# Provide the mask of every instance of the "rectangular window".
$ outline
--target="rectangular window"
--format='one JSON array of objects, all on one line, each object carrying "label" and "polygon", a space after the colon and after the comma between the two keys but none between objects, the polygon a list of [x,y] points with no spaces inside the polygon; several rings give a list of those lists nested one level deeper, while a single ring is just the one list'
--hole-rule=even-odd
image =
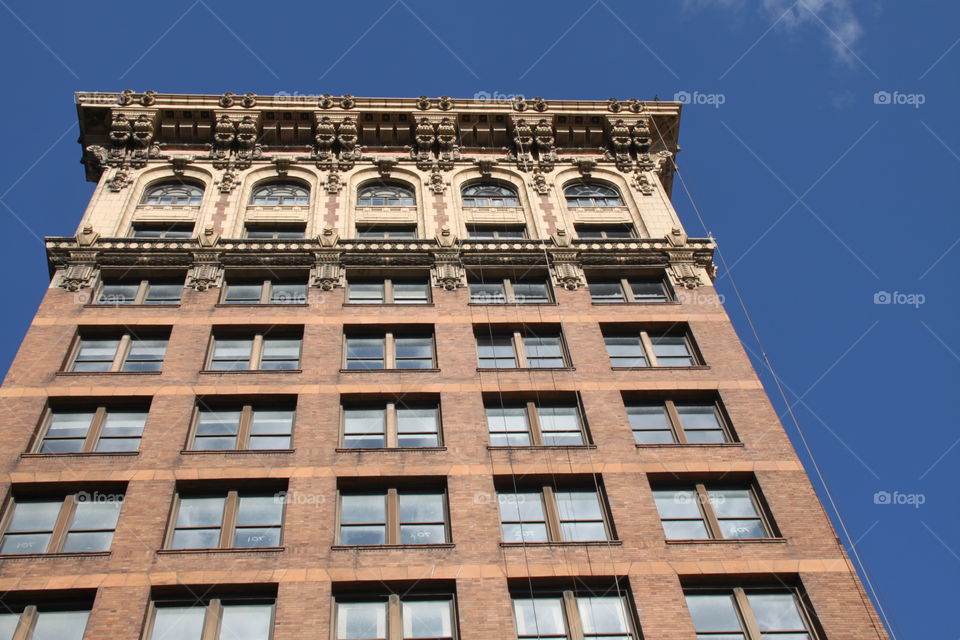
[{"label": "rectangular window", "polygon": [[338,544],[350,546],[402,545],[442,544],[449,542],[446,496],[443,490],[419,490],[390,488],[385,490],[357,492],[351,491],[340,491],[340,519]]},{"label": "rectangular window", "polygon": [[267,280],[228,281],[224,288],[222,303],[227,304],[250,305],[263,304],[307,304],[307,284],[305,279],[301,281],[289,280]]},{"label": "rectangular window", "polygon": [[634,277],[626,277],[622,278],[589,278],[589,289],[593,303],[660,303],[667,302],[672,300],[669,286],[663,278],[653,278],[645,279]]},{"label": "rectangular window", "polygon": [[667,540],[737,539],[756,539],[774,537],[769,520],[760,505],[756,488],[752,486],[717,486],[698,483],[688,487],[655,489],[653,493]]},{"label": "rectangular window", "polygon": [[[245,234],[247,238],[256,239],[297,239],[305,237],[305,225],[301,224],[295,224],[291,225],[246,225],[245,230]],[[294,204],[307,204],[306,200]]]},{"label": "rectangular window", "polygon": [[270,640],[272,634],[275,598],[237,597],[209,598],[206,594],[209,588],[199,588],[195,591],[204,595],[200,601],[196,596],[181,599],[157,599],[152,602],[152,620],[144,640]]},{"label": "rectangular window", "polygon": [[565,368],[570,366],[564,342],[559,329],[549,328],[540,328],[528,326],[521,330],[509,331],[496,330],[478,327],[475,334],[477,342],[479,368]]},{"label": "rectangular window", "polygon": [[477,273],[470,276],[469,281],[470,303],[475,304],[547,304],[552,302],[551,289],[546,277],[525,276],[521,277],[484,277],[482,273]]},{"label": "rectangular window", "polygon": [[417,228],[413,225],[392,225],[388,226],[380,225],[371,225],[365,226],[357,225],[357,237],[363,239],[412,239],[416,238]]},{"label": "rectangular window", "polygon": [[80,409],[53,408],[47,411],[39,440],[34,449],[34,453],[49,454],[84,453],[134,452],[138,450],[148,413],[147,408],[125,408],[100,406]]},{"label": "rectangular window", "polygon": [[335,618],[336,640],[454,640],[457,636],[456,610],[452,594],[420,594],[403,589],[403,595],[392,594],[375,598],[351,596],[336,597]]},{"label": "rectangular window", "polygon": [[92,603],[85,599],[81,602],[62,602],[58,601],[21,603],[11,602],[11,595],[8,591],[4,596],[3,609],[0,613],[0,640],[82,640],[85,632]]},{"label": "rectangular window", "polygon": [[690,335],[684,331],[655,331],[639,330],[628,333],[621,330],[604,329],[604,339],[613,368],[678,367],[697,366],[701,363],[696,354]]},{"label": "rectangular window", "polygon": [[[468,237],[472,239],[525,239],[527,235],[525,226],[521,225],[486,225],[468,224],[467,229]],[[515,204],[509,206],[518,206]]]},{"label": "rectangular window", "polygon": [[633,225],[628,223],[623,224],[601,225],[574,225],[579,239],[618,239],[635,238],[636,234]]},{"label": "rectangular window", "polygon": [[184,279],[110,279],[104,278],[100,285],[95,304],[102,305],[173,305],[179,303],[184,286]]},{"label": "rectangular window", "polygon": [[653,402],[627,402],[626,408],[636,444],[711,444],[732,442],[731,434],[717,402],[706,402],[666,400]]},{"label": "rectangular window", "polygon": [[161,370],[168,341],[169,329],[164,336],[155,331],[138,331],[138,335],[127,333],[109,335],[81,336],[76,340],[67,370],[71,372],[144,372]]},{"label": "rectangular window", "polygon": [[17,496],[9,503],[5,519],[5,527],[0,550],[0,554],[18,555],[25,554],[80,553],[109,551],[123,501],[123,494],[115,492],[83,491],[54,498],[40,498]]},{"label": "rectangular window", "polygon": [[275,331],[269,334],[259,332],[247,337],[231,335],[215,335],[212,342],[209,370],[217,371],[244,370],[296,370],[300,368],[301,336],[281,331]]},{"label": "rectangular window", "polygon": [[594,487],[558,487],[550,485],[532,487],[526,484],[516,487],[506,481],[498,491],[498,499],[503,541],[507,543],[536,543],[602,541],[614,539],[602,491]]},{"label": "rectangular window", "polygon": [[381,335],[361,334],[345,334],[345,358],[344,367],[349,370],[436,369],[436,359],[432,327],[430,332],[405,332],[401,333],[387,332]]},{"label": "rectangular window", "polygon": [[429,282],[425,279],[399,278],[372,279],[368,278],[355,278],[349,277],[347,288],[347,303],[354,304],[427,304],[431,302]]},{"label": "rectangular window", "polygon": [[375,402],[368,399],[345,403],[342,408],[343,424],[342,447],[346,449],[439,447],[441,443],[440,412],[438,401],[422,400],[404,396],[402,401]]},{"label": "rectangular window", "polygon": [[141,224],[139,223],[132,226],[131,236],[137,238],[165,238],[169,239],[190,238],[193,236],[194,225],[191,223],[184,224],[178,223],[157,223]]},{"label": "rectangular window", "polygon": [[492,398],[486,405],[487,423],[491,446],[500,447],[545,446],[582,446],[589,443],[582,412],[577,399],[563,400],[532,400],[524,402],[503,402],[498,398]]},{"label": "rectangular window", "polygon": [[195,426],[189,449],[200,451],[265,450],[290,450],[295,413],[293,402],[277,403],[235,404],[209,406],[204,402],[198,407]]},{"label": "rectangular window", "polygon": [[259,548],[280,546],[285,501],[281,492],[235,491],[197,494],[181,493],[177,498],[173,529],[167,549]]},{"label": "rectangular window", "polygon": [[812,614],[807,609],[798,593],[794,589],[772,588],[745,588],[738,587],[730,589],[698,589],[685,591],[686,602],[697,633],[697,640],[814,640],[818,637],[814,632],[811,622]]},{"label": "rectangular window", "polygon": [[517,589],[513,595],[514,615],[518,640],[630,640],[638,637],[627,594],[618,589],[612,587],[595,593],[582,590],[551,591],[543,590],[534,591]]}]

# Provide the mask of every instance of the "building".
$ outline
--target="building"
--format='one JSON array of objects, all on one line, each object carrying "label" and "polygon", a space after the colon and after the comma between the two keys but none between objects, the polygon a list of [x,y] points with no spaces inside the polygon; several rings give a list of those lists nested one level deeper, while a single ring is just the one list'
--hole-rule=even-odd
[{"label": "building", "polygon": [[0,639],[235,640],[463,638],[866,640],[887,638],[712,287],[713,244],[685,234],[670,201],[681,106],[673,102],[418,99],[137,93],[76,95],[86,176],[97,185],[75,235],[46,239],[52,282],[0,392],[4,421]]}]

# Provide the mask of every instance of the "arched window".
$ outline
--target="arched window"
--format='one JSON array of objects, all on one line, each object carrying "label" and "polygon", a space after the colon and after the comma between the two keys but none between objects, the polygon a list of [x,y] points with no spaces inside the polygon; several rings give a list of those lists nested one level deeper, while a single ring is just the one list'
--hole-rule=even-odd
[{"label": "arched window", "polygon": [[178,182],[165,182],[148,187],[145,191],[140,204],[157,205],[200,205],[203,192],[203,188],[197,184]]},{"label": "arched window", "polygon": [[606,185],[594,183],[578,183],[567,186],[564,191],[568,206],[575,207],[610,207],[623,206],[623,202],[618,191],[614,188]]},{"label": "arched window", "polygon": [[251,196],[250,204],[257,206],[288,206],[307,205],[309,201],[309,190],[299,183],[289,182],[269,182],[256,187]]},{"label": "arched window", "polygon": [[519,207],[519,200],[515,189],[498,183],[480,183],[466,186],[461,191],[463,206],[468,207]]},{"label": "arched window", "polygon": [[413,189],[399,184],[373,184],[359,188],[357,206],[415,206],[415,195]]}]

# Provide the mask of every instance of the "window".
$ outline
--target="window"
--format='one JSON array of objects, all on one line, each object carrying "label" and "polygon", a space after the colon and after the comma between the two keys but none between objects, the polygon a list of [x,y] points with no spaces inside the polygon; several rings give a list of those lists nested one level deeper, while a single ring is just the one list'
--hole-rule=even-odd
[{"label": "window", "polygon": [[305,237],[305,224],[284,224],[280,225],[248,224],[245,227],[245,233],[247,238],[256,239],[297,239]]},{"label": "window", "polygon": [[402,400],[381,402],[363,398],[349,399],[342,407],[343,425],[342,447],[348,449],[441,447],[440,410],[437,400],[425,400],[403,395]]},{"label": "window", "polygon": [[269,640],[272,636],[275,598],[237,597],[211,598],[205,595],[199,600],[195,593],[206,594],[210,588],[204,587],[189,591],[191,596],[180,599],[154,599],[152,610],[152,620],[146,640]]},{"label": "window", "polygon": [[37,498],[17,495],[9,505],[3,537],[0,546],[0,554],[18,555],[25,554],[76,553],[109,551],[123,501],[123,493],[80,492],[54,498]]},{"label": "window", "polygon": [[678,401],[669,400],[650,402],[628,401],[625,406],[636,444],[711,444],[732,442],[731,434],[717,402]]},{"label": "window", "polygon": [[154,337],[138,336],[128,333],[113,337],[101,336],[80,337],[76,342],[67,370],[71,372],[145,372],[161,370],[168,341],[166,337]]},{"label": "window", "polygon": [[306,206],[309,202],[309,190],[300,183],[290,182],[270,182],[255,187],[251,195],[250,204],[256,206]]},{"label": "window", "polygon": [[35,448],[35,453],[47,454],[133,452],[138,451],[147,416],[147,408],[117,408],[100,406],[87,409],[50,409],[45,416],[41,437]]},{"label": "window", "polygon": [[178,494],[173,526],[167,549],[259,548],[280,546],[285,499],[282,492],[242,491],[232,491],[199,494],[185,493]]},{"label": "window", "polygon": [[502,184],[492,183],[473,184],[465,187],[461,191],[463,207],[516,207],[521,206],[515,189]]},{"label": "window", "polygon": [[204,190],[201,186],[192,183],[172,182],[166,182],[148,187],[145,191],[140,204],[155,205],[190,205],[195,206],[200,205]]},{"label": "window", "polygon": [[687,591],[685,597],[697,634],[697,640],[812,640],[817,637],[813,631],[809,613],[798,593],[789,589],[737,588],[724,590],[708,589]]},{"label": "window", "polygon": [[153,223],[147,224],[137,223],[132,226],[131,236],[137,238],[164,238],[168,239],[187,238],[192,238],[194,226],[192,223]]},{"label": "window", "polygon": [[646,302],[659,303],[671,301],[670,291],[667,284],[662,278],[656,279],[645,279],[633,277],[618,278],[589,279],[589,289],[593,303],[642,303]]},{"label": "window", "polygon": [[523,225],[487,225],[467,224],[468,237],[474,239],[523,239],[527,238],[526,229]]},{"label": "window", "polygon": [[502,402],[498,396],[487,403],[486,413],[491,446],[519,447],[528,446],[582,446],[589,443],[582,414],[576,398],[565,400],[538,399],[525,402]]},{"label": "window", "polygon": [[10,602],[10,593],[6,592],[0,615],[0,637],[4,640],[82,640],[86,628],[91,606],[91,602],[43,602],[26,604]]},{"label": "window", "polygon": [[513,598],[514,615],[518,640],[630,640],[638,637],[628,602],[628,596],[619,589],[611,589],[595,592],[580,590],[552,591],[540,590],[514,591]]},{"label": "window", "polygon": [[680,331],[652,331],[640,330],[629,334],[604,330],[604,338],[613,367],[641,368],[646,367],[684,367],[696,366],[701,363],[695,353],[691,339],[687,333]]},{"label": "window", "polygon": [[380,279],[348,277],[347,294],[347,302],[351,304],[427,304],[431,302],[429,282],[425,279],[399,278],[388,278]]},{"label": "window", "polygon": [[474,304],[546,304],[552,302],[551,291],[546,276],[494,277],[483,277],[484,273],[471,274],[469,280],[470,302]]},{"label": "window", "polygon": [[179,303],[184,286],[184,278],[174,279],[110,279],[104,278],[95,302],[100,305],[129,305],[133,304],[154,305],[170,305]]},{"label": "window", "polygon": [[430,331],[397,333],[387,332],[382,335],[357,334],[345,336],[345,369],[350,370],[415,369],[436,369],[436,360],[432,327]]},{"label": "window", "polygon": [[266,450],[290,450],[295,411],[292,402],[269,403],[265,402],[254,404],[226,404],[211,407],[204,403],[198,409],[190,449],[198,451]]},{"label": "window", "polygon": [[335,618],[336,640],[454,640],[457,636],[456,613],[453,595],[447,594],[421,594],[404,590],[403,595],[393,594],[376,598],[342,596],[336,598]]},{"label": "window", "polygon": [[564,368],[570,366],[560,330],[547,328],[539,329],[527,327],[521,330],[508,331],[477,329],[476,334],[478,353],[479,368]]},{"label": "window", "polygon": [[667,540],[736,539],[754,539],[774,537],[758,502],[756,489],[751,486],[717,486],[698,483],[694,485],[681,488],[654,489],[654,497]]},{"label": "window", "polygon": [[247,280],[229,281],[224,288],[223,303],[228,304],[254,305],[259,304],[307,304],[307,284],[305,280],[267,280]]},{"label": "window", "polygon": [[358,190],[357,206],[389,206],[412,207],[416,205],[414,190],[409,187],[397,184],[375,184],[362,187]]},{"label": "window", "polygon": [[624,205],[617,188],[597,183],[575,183],[563,188],[568,207],[619,207]]},{"label": "window", "polygon": [[559,487],[547,485],[537,487],[523,486],[507,486],[506,484],[498,490],[498,500],[502,531],[502,538],[505,543],[535,543],[605,541],[614,539],[602,493],[596,487]]},{"label": "window", "polygon": [[357,237],[363,239],[415,239],[417,230],[415,225],[392,225],[388,226],[380,225],[357,225]]},{"label": "window", "polygon": [[339,545],[348,546],[445,544],[449,541],[445,492],[440,490],[406,489],[389,488],[385,490],[357,492],[341,490],[340,499]]},{"label": "window", "polygon": [[259,370],[296,370],[300,367],[301,336],[281,331],[270,334],[260,332],[248,337],[225,335],[215,335],[213,340],[209,368],[214,371]]},{"label": "window", "polygon": [[626,223],[621,224],[601,225],[574,225],[579,239],[618,239],[633,238],[637,237],[633,225]]}]

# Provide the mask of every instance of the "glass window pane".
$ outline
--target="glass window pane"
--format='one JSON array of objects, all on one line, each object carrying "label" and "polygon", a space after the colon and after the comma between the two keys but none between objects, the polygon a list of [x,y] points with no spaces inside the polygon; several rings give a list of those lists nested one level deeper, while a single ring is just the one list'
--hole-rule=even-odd
[{"label": "glass window pane", "polygon": [[402,304],[425,303],[429,301],[429,289],[427,283],[417,282],[393,282],[393,290],[394,302],[398,304]]},{"label": "glass window pane", "polygon": [[270,302],[274,304],[306,304],[307,300],[307,285],[304,283],[273,283]]},{"label": "glass window pane", "polygon": [[747,598],[761,631],[804,631],[806,628],[793,595],[788,593],[770,593],[766,594],[748,593]]},{"label": "glass window pane", "polygon": [[742,630],[732,594],[686,594],[686,601],[697,632],[738,632]]},{"label": "glass window pane", "polygon": [[403,601],[402,606],[403,634],[405,640],[416,638],[447,638],[452,637],[452,627],[451,604],[449,600],[423,601]]},{"label": "glass window pane", "polygon": [[13,640],[14,634],[17,628],[20,617],[20,613],[4,612],[0,614],[0,640]]},{"label": "glass window pane", "polygon": [[514,302],[521,304],[535,304],[548,303],[550,300],[548,288],[546,282],[514,282],[512,286],[514,291]]},{"label": "glass window pane", "polygon": [[607,540],[608,536],[603,522],[566,522],[561,524],[561,529],[562,539],[566,541],[600,541]]},{"label": "glass window pane", "polygon": [[81,500],[85,496],[81,493],[77,500],[74,515],[70,530],[98,530],[115,529],[123,501],[122,496],[104,495],[95,494],[95,498],[104,498],[95,500]]},{"label": "glass window pane", "polygon": [[178,512],[177,527],[221,527],[225,498],[219,497],[189,497],[181,498]]},{"label": "glass window pane", "polygon": [[527,412],[525,407],[489,407],[486,409],[488,428],[491,433],[498,432],[526,432],[528,429],[528,419]]},{"label": "glass window pane", "polygon": [[183,282],[172,284],[149,283],[145,302],[148,304],[174,304],[179,302],[184,286]]},{"label": "glass window pane", "polygon": [[248,605],[228,604],[223,606],[221,626],[219,640],[268,640],[271,636],[273,605],[266,604],[256,605]]},{"label": "glass window pane", "polygon": [[386,497],[381,494],[368,495],[360,494],[342,495],[341,512],[341,523],[384,523],[386,519]]},{"label": "glass window pane", "polygon": [[623,601],[620,597],[594,596],[580,596],[576,598],[582,626],[585,635],[618,634],[629,635],[630,629]]},{"label": "glass window pane", "polygon": [[538,638],[543,637],[567,637],[566,624],[561,597],[553,598],[516,598],[513,602],[518,636]]},{"label": "glass window pane", "polygon": [[240,496],[236,524],[240,526],[263,525],[278,525],[282,522],[284,502],[281,497],[269,496]]},{"label": "glass window pane", "polygon": [[265,338],[263,348],[263,359],[284,359],[299,360],[301,340],[297,339],[289,339]]},{"label": "glass window pane", "polygon": [[396,345],[396,354],[397,358],[432,358],[432,339],[427,337],[409,337],[401,338],[397,337],[395,341]]},{"label": "glass window pane", "polygon": [[423,524],[405,525],[400,525],[400,544],[441,544],[446,542],[445,529],[444,525],[438,524]]},{"label": "glass window pane", "polygon": [[142,434],[147,416],[147,412],[141,411],[118,411],[114,410],[107,413],[100,437],[130,436],[140,436]]},{"label": "glass window pane", "polygon": [[233,545],[234,548],[242,548],[275,547],[280,545],[281,530],[279,526],[272,527],[243,527],[235,530]]},{"label": "glass window pane", "polygon": [[554,491],[559,514],[561,520],[602,520],[602,511],[598,495],[593,491]]},{"label": "glass window pane", "polygon": [[87,434],[88,430],[94,416],[94,412],[71,412],[57,411],[52,413],[49,426],[46,435],[49,438],[84,438]]},{"label": "glass window pane", "polygon": [[665,519],[680,518],[701,518],[701,513],[699,507],[699,498],[696,490],[658,490],[653,492],[655,502],[661,517]]},{"label": "glass window pane", "polygon": [[202,436],[209,435],[234,435],[238,432],[241,415],[241,411],[228,411],[212,409],[202,409],[199,414],[197,434]]},{"label": "glass window pane", "polygon": [[665,302],[667,299],[662,281],[630,281],[630,286],[634,295],[634,299],[638,302]]},{"label": "glass window pane", "polygon": [[337,640],[355,640],[382,639],[386,638],[386,616],[387,606],[386,602],[372,602],[358,603],[338,602],[337,607]]},{"label": "glass window pane", "polygon": [[62,550],[64,552],[70,553],[75,552],[100,552],[109,550],[112,541],[113,531],[96,531],[94,532],[72,532],[67,534]]},{"label": "glass window pane", "polygon": [[699,430],[720,429],[721,427],[716,414],[716,407],[712,404],[681,404],[677,403],[677,410],[680,416],[682,425],[685,430]]},{"label": "glass window pane", "polygon": [[750,491],[746,489],[710,489],[708,493],[710,502],[718,518],[729,518],[742,517],[751,518],[758,517]]},{"label": "glass window pane", "polygon": [[529,522],[524,522],[520,523],[503,523],[502,528],[503,542],[514,543],[522,542],[526,543],[549,542],[549,537],[545,523]]},{"label": "glass window pane", "polygon": [[492,283],[469,283],[470,299],[470,303],[485,304],[502,304],[506,302],[504,287],[503,282],[496,282]]},{"label": "glass window pane", "polygon": [[344,427],[345,433],[350,434],[358,433],[362,434],[383,433],[385,429],[385,409],[362,409],[350,408],[344,410]]},{"label": "glass window pane", "polygon": [[131,304],[134,302],[139,289],[139,284],[103,284],[100,296],[97,302],[100,304]]},{"label": "glass window pane", "polygon": [[17,501],[14,507],[13,515],[7,529],[8,532],[29,531],[52,531],[54,527],[62,505],[62,501]]},{"label": "glass window pane", "polygon": [[381,545],[386,543],[385,528],[383,525],[350,525],[348,526],[341,526],[340,540],[340,544],[345,545]]},{"label": "glass window pane", "polygon": [[177,549],[210,549],[219,547],[220,535],[221,533],[219,528],[213,529],[188,529],[175,531],[172,543],[170,548]]},{"label": "glass window pane", "polygon": [[580,415],[576,406],[539,406],[537,409],[541,430],[545,432],[560,431],[581,431]]},{"label": "glass window pane", "polygon": [[752,539],[769,537],[760,519],[724,519],[719,522],[721,530],[721,537],[729,539]]},{"label": "glass window pane", "polygon": [[192,607],[157,607],[153,628],[152,637],[157,639],[166,638],[181,640],[200,640],[206,611],[206,607],[196,606]]},{"label": "glass window pane", "polygon": [[262,283],[250,284],[240,284],[235,283],[228,284],[225,299],[227,303],[252,304],[258,304],[260,300],[262,288]]},{"label": "glass window pane", "polygon": [[0,548],[0,553],[5,554],[28,554],[45,553],[47,549],[51,535],[50,533],[17,534],[8,532],[4,537],[2,545]]},{"label": "glass window pane", "polygon": [[260,436],[252,435],[249,444],[249,449],[254,450],[270,450],[289,449],[291,444],[291,438],[288,436]]},{"label": "glass window pane", "polygon": [[589,282],[589,289],[591,296],[593,302],[616,303],[626,301],[620,282]]},{"label": "glass window pane", "polygon": [[40,611],[36,623],[30,640],[82,640],[89,615],[89,611]]},{"label": "glass window pane", "polygon": [[349,294],[348,301],[360,303],[383,303],[385,300],[385,286],[383,282],[362,283],[358,282],[351,282],[349,285]]},{"label": "glass window pane", "polygon": [[252,411],[251,424],[251,434],[289,434],[292,430],[294,414],[293,410],[272,410],[256,409]]},{"label": "glass window pane", "polygon": [[95,448],[95,452],[111,452],[136,451],[139,449],[140,437],[130,437],[128,438],[116,438],[100,439]]},{"label": "glass window pane", "polygon": [[404,493],[399,495],[400,523],[445,522],[443,494],[436,493],[430,494],[416,494]]},{"label": "glass window pane", "polygon": [[675,540],[683,540],[706,539],[711,537],[708,533],[705,524],[699,520],[663,520],[662,522],[666,539]]}]

